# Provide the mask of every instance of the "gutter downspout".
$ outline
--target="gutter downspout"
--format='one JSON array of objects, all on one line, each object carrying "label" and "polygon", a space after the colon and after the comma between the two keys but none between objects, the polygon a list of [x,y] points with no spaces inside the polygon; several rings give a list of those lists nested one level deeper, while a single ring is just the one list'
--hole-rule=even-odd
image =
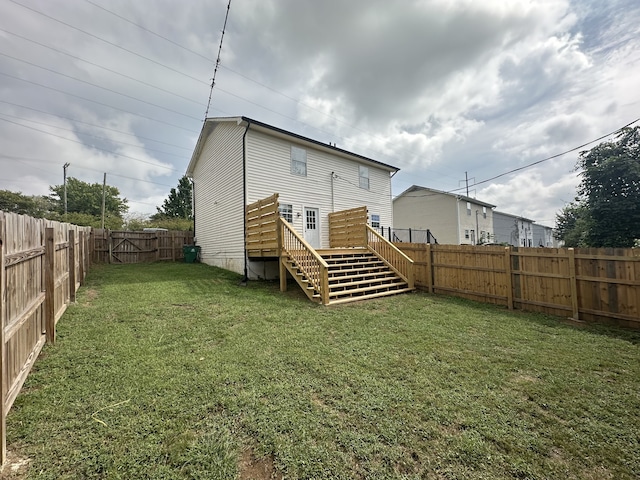
[{"label": "gutter downspout", "polygon": [[248,280],[248,264],[246,244],[247,227],[246,214],[244,214],[247,202],[247,192],[246,169],[246,137],[251,124],[249,120],[245,118],[247,125],[242,138],[242,150],[243,192],[243,240],[244,262],[244,275],[241,281],[244,285]]},{"label": "gutter downspout", "polygon": [[460,197],[456,196],[456,214],[457,232],[457,236],[458,244],[461,244],[460,224],[459,205]]},{"label": "gutter downspout", "polygon": [[192,217],[193,225],[194,239],[194,243],[198,243],[196,241],[197,238],[196,233],[196,223],[195,202],[195,182],[193,178],[189,177],[188,177],[191,183],[192,193],[191,191]]}]

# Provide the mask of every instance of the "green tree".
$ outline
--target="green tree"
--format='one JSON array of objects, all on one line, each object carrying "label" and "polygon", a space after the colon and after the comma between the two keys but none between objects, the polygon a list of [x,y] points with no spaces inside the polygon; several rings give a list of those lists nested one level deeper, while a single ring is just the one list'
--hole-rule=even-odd
[{"label": "green tree", "polygon": [[576,202],[558,216],[557,229],[563,233],[561,237],[567,245],[574,242],[581,246],[602,247],[633,247],[640,234],[640,127],[622,129],[615,141],[604,142],[588,151],[581,152],[577,167],[583,171]]},{"label": "green tree", "polygon": [[[64,218],[64,185],[57,185],[49,187],[52,193],[51,197],[58,219],[74,223],[71,219],[75,219],[81,225],[88,225],[100,228],[102,213],[103,184],[99,183],[92,184],[70,177],[67,181],[67,209],[68,215]],[[123,221],[123,216],[128,210],[127,199],[120,198],[120,191],[115,187],[107,185],[105,189],[105,227],[114,229],[121,228]]]},{"label": "green tree", "polygon": [[163,205],[157,208],[157,213],[151,218],[158,220],[162,218],[167,218],[192,219],[192,184],[186,175],[179,180],[177,188],[171,188],[168,198],[164,200]]},{"label": "green tree", "polygon": [[584,247],[588,246],[587,234],[589,227],[589,223],[588,212],[585,205],[576,200],[563,208],[561,212],[556,215],[556,238],[563,241],[565,247]]}]

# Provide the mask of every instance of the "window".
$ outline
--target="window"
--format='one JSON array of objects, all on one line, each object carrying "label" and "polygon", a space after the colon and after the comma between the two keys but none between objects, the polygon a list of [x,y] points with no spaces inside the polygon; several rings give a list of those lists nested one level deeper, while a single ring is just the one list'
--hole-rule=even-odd
[{"label": "window", "polygon": [[487,214],[487,211],[486,206],[483,206],[482,213],[483,213],[483,217],[486,218]]},{"label": "window", "polygon": [[465,229],[465,239],[469,239],[469,230],[467,229]]},{"label": "window", "polygon": [[363,166],[359,166],[359,184],[360,188],[366,189],[369,190],[369,171],[368,167]]},{"label": "window", "polygon": [[468,215],[470,216],[471,214],[471,204],[470,202],[466,202],[467,214]]},{"label": "window", "polygon": [[316,210],[311,209],[307,209],[309,210],[306,210],[306,229],[309,230],[315,230],[317,229],[317,225]]},{"label": "window", "polygon": [[279,212],[283,219],[290,223],[294,222],[293,221],[293,217],[292,206],[291,204],[280,204],[279,207]]},{"label": "window", "polygon": [[293,146],[291,148],[291,173],[296,175],[307,176],[307,153],[304,149]]},{"label": "window", "polygon": [[380,228],[380,215],[374,214],[372,214],[371,217],[371,227],[374,228]]}]

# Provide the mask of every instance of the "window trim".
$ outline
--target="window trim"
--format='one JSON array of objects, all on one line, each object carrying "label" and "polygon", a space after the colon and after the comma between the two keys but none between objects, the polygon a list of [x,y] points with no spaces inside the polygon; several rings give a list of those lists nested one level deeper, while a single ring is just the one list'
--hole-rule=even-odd
[{"label": "window trim", "polygon": [[378,214],[371,214],[370,222],[370,226],[373,228],[380,228],[380,215]]}]

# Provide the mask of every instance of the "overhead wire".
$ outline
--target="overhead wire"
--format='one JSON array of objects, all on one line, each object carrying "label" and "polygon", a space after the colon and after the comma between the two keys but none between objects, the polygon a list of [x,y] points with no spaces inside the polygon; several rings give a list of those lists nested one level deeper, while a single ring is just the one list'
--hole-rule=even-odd
[{"label": "overhead wire", "polygon": [[155,139],[112,128],[94,124],[73,118],[53,113],[16,103],[10,102],[0,99],[0,103],[2,103],[52,116],[68,120],[72,122],[110,131],[137,138],[173,147],[189,151],[193,149]]},{"label": "overhead wire", "polygon": [[0,117],[0,120],[9,123],[29,129],[48,135],[62,139],[71,142],[79,144],[87,148],[103,151],[112,155],[130,159],[138,162],[143,163],[159,168],[167,169],[171,171],[178,172],[178,170],[170,167],[136,158],[128,155],[118,153],[110,150],[95,146],[88,146],[83,142],[65,137],[33,127],[16,122]]},{"label": "overhead wire", "polygon": [[140,102],[163,110],[195,120],[199,120],[199,118],[194,116],[177,111],[139,98],[134,96],[119,92],[115,90],[105,87],[96,84],[49,68],[13,56],[0,51],[0,55],[1,55],[16,61],[50,72],[78,82],[86,84],[96,88],[110,92],[120,96]]},{"label": "overhead wire", "polygon": [[174,157],[188,160],[191,158],[183,155],[178,155],[168,152],[143,146],[120,141],[107,137],[103,137],[84,132],[78,132],[75,130],[47,123],[1,112],[0,111],[0,116],[10,117],[16,119],[25,121],[62,130],[69,131],[73,133],[108,141],[112,143],[128,146],[145,150],[160,153]]},{"label": "overhead wire", "polygon": [[2,28],[0,28],[0,31],[15,36],[19,38],[55,52],[83,62],[114,74],[141,84],[184,100],[200,105],[205,105],[201,102],[190,98],[168,90],[158,86],[133,77],[123,73],[88,60],[56,48]]},{"label": "overhead wire", "polygon": [[1,75],[41,87],[83,100],[120,111],[156,122],[160,123],[192,133],[193,133],[193,130],[158,119],[110,105],[93,99],[88,98],[49,86],[0,71],[0,75]]},{"label": "overhead wire", "polygon": [[220,63],[222,49],[225,32],[231,4],[231,0],[228,0],[227,8],[220,40],[218,51],[213,74],[207,105],[204,117],[205,122],[208,114],[211,102],[213,90],[215,86],[215,82],[217,73]]},{"label": "overhead wire", "polygon": [[44,13],[36,9],[23,4],[15,0],[7,0],[12,3],[29,10],[37,14],[61,24],[85,34],[100,41],[143,59],[190,79],[203,84],[210,85],[206,82],[160,62],[128,49],[122,46],[79,28],[75,26]]}]

